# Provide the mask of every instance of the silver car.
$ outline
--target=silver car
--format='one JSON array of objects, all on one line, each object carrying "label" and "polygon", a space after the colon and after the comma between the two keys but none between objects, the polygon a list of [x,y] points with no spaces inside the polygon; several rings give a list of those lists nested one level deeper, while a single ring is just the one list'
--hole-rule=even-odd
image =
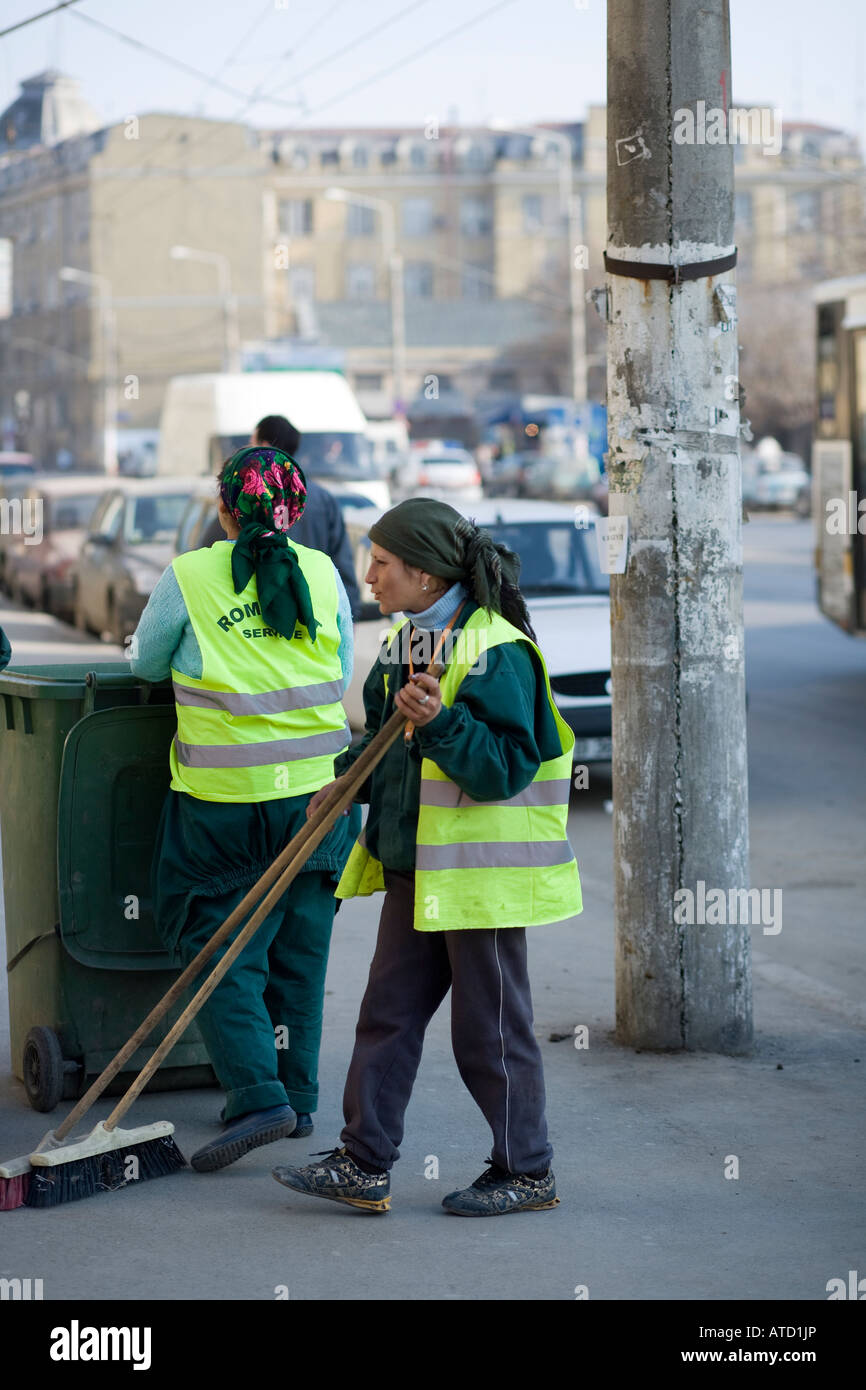
[{"label": "silver car", "polygon": [[173,559],[176,534],[186,504],[200,483],[201,479],[160,477],[145,479],[116,479],[92,519],[78,562],[74,621],[81,630],[90,630],[121,644],[132,632],[161,573]]}]

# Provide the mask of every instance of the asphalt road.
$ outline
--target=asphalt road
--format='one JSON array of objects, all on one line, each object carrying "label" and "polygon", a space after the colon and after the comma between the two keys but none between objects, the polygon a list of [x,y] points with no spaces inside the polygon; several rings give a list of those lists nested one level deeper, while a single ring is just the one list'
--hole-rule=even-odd
[{"label": "asphalt road", "polygon": [[[827,1280],[866,1267],[863,1234],[863,1075],[866,1065],[863,938],[866,645],[837,632],[814,608],[810,523],[754,518],[745,530],[752,883],[782,888],[785,924],[777,937],[753,933],[756,1045],[750,1057],[636,1054],[614,1041],[612,856],[609,777],[594,769],[588,790],[575,794],[569,830],[581,867],[586,911],[575,922],[532,932],[530,954],[538,1036],[543,1047],[560,1207],[506,1221],[459,1221],[441,1213],[441,1196],[477,1177],[489,1152],[487,1128],[460,1081],[450,1052],[447,1003],[431,1026],[392,1186],[392,1212],[379,1218],[288,1193],[269,1178],[270,1167],[333,1146],[339,1133],[341,1089],[375,935],[376,900],[350,902],[337,917],[329,973],[321,1076],[322,1103],[312,1139],[276,1143],[216,1175],[182,1174],[51,1211],[0,1213],[0,1277],[42,1277],[47,1298],[274,1299],[385,1300],[570,1299],[585,1285],[591,1299],[825,1299]],[[145,1095],[128,1123],[170,1119],[186,1154],[217,1133],[218,1091]],[[5,1017],[0,1019],[0,1147],[6,1158],[34,1147],[50,1120],[29,1110],[21,1085],[11,1078]],[[75,659],[95,651],[67,628],[0,606],[18,660],[61,660],[74,643]],[[570,1045],[577,1023],[589,1027],[588,1050]],[[723,1176],[730,1155],[740,1162],[736,1181]]]}]

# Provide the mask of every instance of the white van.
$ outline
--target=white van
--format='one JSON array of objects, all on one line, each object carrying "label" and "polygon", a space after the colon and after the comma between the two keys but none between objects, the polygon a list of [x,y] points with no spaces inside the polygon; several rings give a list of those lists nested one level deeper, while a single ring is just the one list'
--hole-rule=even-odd
[{"label": "white van", "polygon": [[162,411],[157,473],[175,475],[215,475],[225,460],[247,443],[258,420],[268,415],[284,415],[302,434],[297,460],[309,476],[336,495],[360,495],[386,510],[391,502],[387,483],[379,478],[370,460],[366,419],[345,377],[339,371],[320,369],[289,369],[257,372],[179,376],[169,382]]}]

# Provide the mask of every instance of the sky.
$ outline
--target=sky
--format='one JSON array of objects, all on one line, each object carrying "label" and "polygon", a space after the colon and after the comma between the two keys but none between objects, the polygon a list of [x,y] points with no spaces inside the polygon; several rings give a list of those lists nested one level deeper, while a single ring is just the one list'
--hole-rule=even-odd
[{"label": "sky", "polygon": [[[422,126],[433,117],[444,123],[484,124],[488,121],[580,120],[589,103],[604,103],[606,80],[606,0],[365,0],[175,0],[83,0],[79,4],[0,39],[0,110],[16,97],[21,79],[53,66],[81,81],[85,95],[107,124],[152,111],[200,114],[265,126],[398,125]],[[866,2],[856,0],[731,0],[733,103],[779,106],[784,119],[810,120],[854,131],[866,142],[866,90],[862,81],[866,42]],[[51,0],[4,0],[0,29],[49,7]],[[196,70],[188,72],[85,21],[89,16]]]}]

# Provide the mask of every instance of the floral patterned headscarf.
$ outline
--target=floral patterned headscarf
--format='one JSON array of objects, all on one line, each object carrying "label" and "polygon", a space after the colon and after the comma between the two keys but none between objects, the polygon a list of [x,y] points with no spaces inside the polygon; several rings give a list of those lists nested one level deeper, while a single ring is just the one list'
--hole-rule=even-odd
[{"label": "floral patterned headscarf", "polygon": [[255,575],[262,615],[265,622],[286,638],[293,638],[298,621],[306,627],[313,642],[320,623],[314,618],[308,586],[295,551],[289,544],[286,533],[302,514],[306,501],[306,482],[301,468],[290,456],[276,449],[256,446],[241,449],[225,464],[220,477],[220,497],[241,529],[232,549],[232,571],[235,593],[241,593]]}]

